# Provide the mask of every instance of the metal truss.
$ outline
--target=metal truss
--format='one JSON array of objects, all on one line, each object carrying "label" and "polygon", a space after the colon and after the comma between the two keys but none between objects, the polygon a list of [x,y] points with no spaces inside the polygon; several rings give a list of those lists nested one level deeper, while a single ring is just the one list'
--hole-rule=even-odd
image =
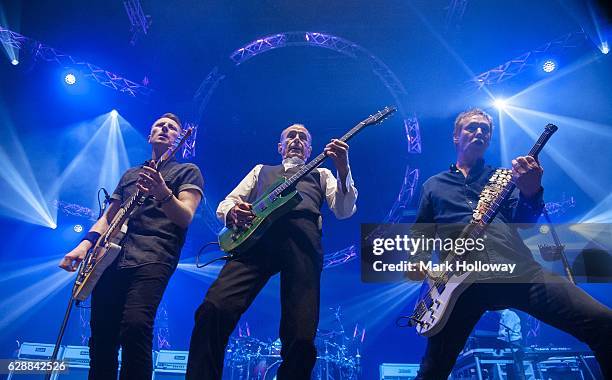
[{"label": "metal truss", "polygon": [[497,84],[514,77],[527,69],[537,65],[542,58],[546,58],[548,54],[559,54],[567,50],[574,49],[582,46],[588,39],[587,35],[582,30],[566,34],[531,51],[514,58],[505,63],[476,76],[469,81],[470,86],[475,86],[479,89],[485,86],[489,86]]},{"label": "metal truss", "polygon": [[[401,223],[406,214],[406,210],[408,209],[416,191],[416,187],[419,179],[419,169],[407,166],[401,189],[395,202],[382,224],[367,236],[365,240],[370,240],[374,238],[382,236],[384,224]],[[357,257],[358,247],[354,244],[342,250],[324,255],[323,268],[329,268],[334,267],[345,263],[352,260]]]},{"label": "metal truss", "polygon": [[225,78],[225,74],[219,73],[219,68],[215,67],[207,76],[201,84],[193,98],[195,103],[198,105],[197,112],[198,117],[198,121],[200,121],[207,105],[213,93],[217,87],[220,82]]},{"label": "metal truss", "polygon": [[352,260],[357,257],[357,253],[358,249],[355,245],[351,245],[351,246],[339,251],[324,255],[324,259],[323,268],[326,269],[341,265]]},{"label": "metal truss", "polygon": [[56,208],[64,214],[67,215],[81,217],[85,218],[89,220],[96,221],[97,219],[97,213],[90,208],[79,205],[57,200],[52,202],[52,206]]},{"label": "metal truss", "polygon": [[6,47],[10,47],[13,49],[21,49],[27,41],[27,38],[17,33],[7,29],[5,29],[0,26],[0,40],[2,44]]},{"label": "metal truss", "polygon": [[420,129],[419,125],[418,120],[415,115],[411,118],[404,119],[404,126],[406,134],[408,145],[408,153],[421,153],[421,146]]},{"label": "metal truss", "polygon": [[[231,63],[236,67],[259,54],[275,49],[294,46],[308,46],[326,48],[345,55],[357,60],[368,62],[372,71],[383,83],[395,100],[405,125],[417,126],[411,129],[408,144],[408,153],[421,153],[421,138],[416,118],[408,113],[406,109],[407,99],[407,93],[403,85],[389,67],[366,49],[348,40],[325,33],[296,31],[274,34],[258,39],[239,48],[230,54]],[[221,80],[225,79],[225,74],[220,73],[218,65],[207,75],[194,96],[194,100],[197,104],[198,118],[202,118],[206,106],[212,94]]]},{"label": "metal truss", "polygon": [[184,142],[182,152],[182,158],[187,159],[195,157],[195,151],[196,141],[197,137],[198,125],[194,123],[186,123],[185,128],[193,128],[192,132],[188,139]]},{"label": "metal truss", "polygon": [[[421,136],[418,120],[414,114],[409,114],[406,109],[407,101],[407,93],[403,85],[389,67],[378,58],[362,47],[348,40],[325,33],[313,32],[286,32],[266,36],[251,42],[239,48],[230,54],[229,59],[230,67],[237,67],[259,54],[275,49],[294,46],[306,46],[326,48],[360,61],[364,61],[368,63],[372,71],[381,81],[393,97],[402,116],[407,139],[407,153],[416,154],[421,153]],[[386,218],[384,223],[395,223],[400,221],[414,194],[419,175],[419,170],[408,165],[406,169],[403,184],[397,199]],[[204,79],[194,96],[194,104],[197,111],[196,117],[201,121],[212,94],[226,75],[216,66]],[[343,264],[357,257],[358,248],[355,244],[344,249],[324,255],[324,268],[328,268]],[[202,216],[213,232],[218,233],[222,226],[217,220],[211,207],[207,203]]]},{"label": "metal truss", "polygon": [[408,209],[416,191],[416,187],[418,183],[420,172],[418,168],[412,168],[407,165],[404,177],[403,183],[397,198],[393,206],[384,220],[384,223],[400,223],[405,215],[407,209]]},{"label": "metal truss", "polygon": [[131,26],[132,36],[130,43],[134,47],[140,35],[147,35],[149,26],[151,25],[151,19],[150,15],[145,15],[142,9],[141,4],[139,0],[124,0],[124,6],[127,14],[130,21]]},{"label": "metal truss", "polygon": [[79,72],[84,76],[93,80],[102,85],[127,94],[134,97],[138,96],[147,97],[152,93],[151,89],[87,62],[59,51],[40,42],[29,38],[4,28],[0,27],[0,33],[1,43],[21,49],[27,46],[31,46],[31,50],[35,58],[48,62],[53,62],[64,67],[70,67]]},{"label": "metal truss", "polygon": [[445,21],[446,29],[449,30],[452,28],[457,28],[461,22],[466,9],[467,8],[468,0],[450,0],[446,17]]},{"label": "metal truss", "polygon": [[565,195],[562,200],[557,202],[546,202],[545,205],[546,212],[550,215],[557,215],[555,214],[561,215],[567,212],[569,208],[573,208],[576,204],[574,196],[570,196],[569,199],[565,199]]},{"label": "metal truss", "polygon": [[156,316],[155,321],[155,329],[154,333],[156,344],[156,350],[171,349],[170,338],[170,333],[168,319],[168,312],[166,303],[162,301],[159,306]]}]

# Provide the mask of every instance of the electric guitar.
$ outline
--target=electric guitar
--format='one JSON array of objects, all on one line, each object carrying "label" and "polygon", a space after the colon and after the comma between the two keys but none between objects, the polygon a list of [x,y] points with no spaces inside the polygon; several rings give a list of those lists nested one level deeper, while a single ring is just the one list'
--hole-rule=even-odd
[{"label": "electric guitar", "polygon": [[[106,269],[116,258],[121,250],[121,243],[127,232],[129,219],[133,214],[146,200],[147,196],[137,189],[135,193],[127,200],[123,203],[109,224],[108,228],[100,237],[95,245],[91,247],[81,263],[73,289],[72,295],[75,300],[80,301],[84,301],[91,293],[102,274]],[[180,135],[175,141],[160,158],[152,162],[151,167],[158,169],[177,152],[189,137],[193,130],[193,126],[182,131]]]},{"label": "electric guitar", "polygon": [[[419,334],[428,337],[437,334],[445,325],[458,298],[474,281],[474,272],[467,271],[461,272],[442,271],[435,273],[428,273],[422,288],[421,295],[417,301],[413,313],[410,317],[410,324],[415,327]],[[501,206],[508,198],[515,188],[515,184],[509,169],[497,169],[491,177],[482,192],[477,206],[470,222],[462,231],[458,238],[463,239],[471,238],[475,240],[483,235],[487,227],[499,212]],[[558,127],[552,124],[547,124],[544,131],[530,151],[528,155],[536,158],[551,136],[557,131]],[[462,256],[453,251],[449,253],[445,259],[447,263],[452,263]]]},{"label": "electric guitar", "polygon": [[[274,221],[288,212],[301,202],[302,197],[295,188],[298,181],[322,163],[326,157],[325,153],[321,153],[288,179],[281,178],[269,187],[263,196],[252,203],[252,211],[255,216],[251,223],[243,228],[223,228],[218,236],[219,245],[222,250],[233,255],[242,253],[252,246],[265,232]],[[355,126],[338,140],[345,142],[367,126],[379,124],[396,111],[396,107],[386,107],[362,121]]]}]

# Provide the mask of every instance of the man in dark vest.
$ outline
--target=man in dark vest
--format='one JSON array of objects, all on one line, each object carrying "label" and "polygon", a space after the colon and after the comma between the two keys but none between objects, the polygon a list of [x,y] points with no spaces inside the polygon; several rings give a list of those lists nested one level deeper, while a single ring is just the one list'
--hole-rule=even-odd
[{"label": "man in dark vest", "polygon": [[[259,241],[238,259],[229,262],[224,266],[217,279],[210,287],[204,301],[196,312],[194,329],[192,334],[187,372],[187,379],[221,379],[225,349],[230,335],[243,314],[271,276],[280,273],[281,289],[281,315],[280,338],[282,342],[281,356],[283,360],[278,372],[278,379],[309,379],[316,360],[316,349],[314,343],[319,317],[320,285],[323,257],[321,242],[321,218],[320,209],[325,199],[338,219],[349,218],[356,210],[357,191],[353,183],[348,162],[348,145],[334,138],[325,148],[326,155],[332,159],[337,170],[338,180],[328,169],[316,168],[298,182],[297,188],[303,199],[292,211],[275,222]],[[254,219],[250,204],[258,198],[280,177],[289,177],[300,169],[311,154],[311,134],[302,124],[294,124],[283,130],[277,150],[282,157],[282,164],[274,166],[257,165],[219,205],[216,215],[228,226],[244,226]]]}]

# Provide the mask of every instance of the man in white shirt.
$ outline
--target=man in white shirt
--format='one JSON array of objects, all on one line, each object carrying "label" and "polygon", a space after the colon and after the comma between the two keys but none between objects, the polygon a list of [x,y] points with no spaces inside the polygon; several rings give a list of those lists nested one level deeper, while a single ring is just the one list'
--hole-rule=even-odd
[{"label": "man in white shirt", "polygon": [[[306,175],[295,185],[303,199],[291,212],[277,220],[254,246],[235,260],[229,261],[209,289],[204,301],[195,314],[196,323],[192,334],[187,372],[187,379],[221,379],[225,349],[230,335],[240,318],[272,275],[280,272],[281,288],[281,317],[280,336],[282,343],[281,356],[283,360],[278,372],[278,379],[309,379],[316,360],[316,349],[314,343],[319,317],[320,289],[320,278],[323,260],[323,251],[321,245],[321,206],[325,200],[338,219],[349,218],[356,210],[357,191],[352,180],[348,158],[348,144],[333,138],[325,147],[325,154],[331,158],[337,170],[338,180],[328,169],[317,168]],[[219,205],[216,215],[228,226],[244,227],[253,219],[252,202],[262,196],[279,177],[289,178],[301,168],[312,152],[311,135],[302,124],[294,124],[282,131],[278,151],[282,158],[282,164],[274,166],[257,165]]]}]

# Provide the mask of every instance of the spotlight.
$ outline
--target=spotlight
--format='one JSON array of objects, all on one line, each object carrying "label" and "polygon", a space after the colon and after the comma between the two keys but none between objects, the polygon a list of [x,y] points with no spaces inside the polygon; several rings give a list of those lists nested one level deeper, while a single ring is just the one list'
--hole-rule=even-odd
[{"label": "spotlight", "polygon": [[547,60],[543,63],[542,68],[542,70],[547,73],[549,73],[553,72],[556,68],[556,63],[552,60]]},{"label": "spotlight", "polygon": [[83,231],[83,226],[79,224],[75,224],[73,228],[74,232],[79,233]]},{"label": "spotlight", "polygon": [[12,59],[11,64],[16,66],[17,65],[19,64],[19,61],[16,59]]},{"label": "spotlight", "polygon": [[606,55],[609,53],[609,49],[608,42],[603,42],[601,48],[601,52]]},{"label": "spotlight", "polygon": [[118,114],[118,111],[114,109],[110,111],[110,116],[113,118],[117,118]]},{"label": "spotlight", "polygon": [[505,109],[507,105],[507,101],[503,99],[495,99],[493,103],[494,105],[497,109],[501,110]]},{"label": "spotlight", "polygon": [[66,84],[70,85],[74,85],[76,82],[76,77],[73,73],[69,73],[65,75],[64,80]]}]

